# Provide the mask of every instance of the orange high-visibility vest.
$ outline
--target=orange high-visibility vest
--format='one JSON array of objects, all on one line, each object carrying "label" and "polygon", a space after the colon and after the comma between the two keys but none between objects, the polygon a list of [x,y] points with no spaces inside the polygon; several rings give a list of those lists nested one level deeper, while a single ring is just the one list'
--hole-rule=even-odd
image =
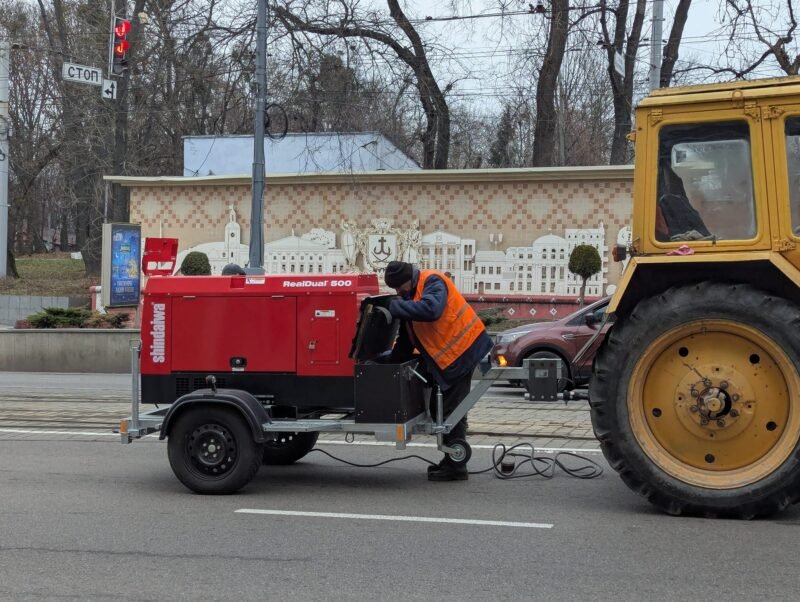
[{"label": "orange high-visibility vest", "polygon": [[413,300],[417,302],[421,298],[427,278],[434,275],[440,277],[447,287],[447,302],[439,319],[432,322],[413,321],[414,336],[442,371],[457,360],[472,344],[486,328],[475,312],[449,278],[442,273],[434,270],[421,270]]}]

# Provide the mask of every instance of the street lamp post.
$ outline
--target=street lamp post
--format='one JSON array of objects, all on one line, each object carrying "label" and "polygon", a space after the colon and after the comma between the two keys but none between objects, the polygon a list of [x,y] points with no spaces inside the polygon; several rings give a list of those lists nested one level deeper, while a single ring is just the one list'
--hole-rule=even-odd
[{"label": "street lamp post", "polygon": [[252,182],[251,226],[249,256],[249,265],[246,271],[253,274],[264,274],[263,261],[264,250],[263,237],[263,205],[265,170],[264,144],[266,96],[267,92],[266,63],[267,11],[267,0],[257,0],[256,42],[256,96],[254,126],[254,152]]},{"label": "street lamp post", "polygon": [[7,273],[8,224],[9,216],[8,186],[9,166],[10,162],[8,141],[10,128],[9,113],[9,79],[10,41],[0,33],[0,278],[6,277]]}]

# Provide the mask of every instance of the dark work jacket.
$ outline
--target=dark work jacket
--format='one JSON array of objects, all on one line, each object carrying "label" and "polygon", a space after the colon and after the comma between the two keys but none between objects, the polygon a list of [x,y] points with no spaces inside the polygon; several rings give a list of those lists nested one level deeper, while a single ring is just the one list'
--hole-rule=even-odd
[{"label": "dark work jacket", "polygon": [[[424,359],[427,372],[435,378],[436,382],[444,391],[465,375],[472,372],[492,348],[492,341],[485,329],[462,355],[443,370],[440,370],[427,351],[411,336],[406,325],[410,325],[413,332],[413,322],[432,322],[437,320],[443,312],[447,302],[447,287],[439,276],[431,275],[426,280],[420,299],[416,302],[411,299],[400,299],[392,301],[389,308],[392,316],[403,320],[398,339],[391,356],[391,362],[402,362],[411,359],[414,349],[418,350]],[[419,282],[420,272],[415,267],[412,278],[412,298]]]}]

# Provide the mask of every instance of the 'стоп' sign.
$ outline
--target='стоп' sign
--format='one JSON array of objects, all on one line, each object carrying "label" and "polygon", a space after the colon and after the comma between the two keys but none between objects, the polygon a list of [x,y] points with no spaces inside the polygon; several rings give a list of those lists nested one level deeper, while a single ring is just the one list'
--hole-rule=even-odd
[{"label": "'\u0441\u0442\u043e\u043f' sign", "polygon": [[102,86],[103,82],[102,71],[97,68],[63,62],[62,74],[64,80],[93,85]]}]

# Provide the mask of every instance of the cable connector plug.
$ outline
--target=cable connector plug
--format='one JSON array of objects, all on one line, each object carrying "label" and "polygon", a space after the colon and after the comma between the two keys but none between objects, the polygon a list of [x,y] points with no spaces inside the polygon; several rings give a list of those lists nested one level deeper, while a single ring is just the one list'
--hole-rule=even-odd
[{"label": "cable connector plug", "polygon": [[509,455],[504,455],[501,461],[500,466],[500,472],[505,475],[511,475],[514,471],[516,467],[516,462],[514,457]]}]

